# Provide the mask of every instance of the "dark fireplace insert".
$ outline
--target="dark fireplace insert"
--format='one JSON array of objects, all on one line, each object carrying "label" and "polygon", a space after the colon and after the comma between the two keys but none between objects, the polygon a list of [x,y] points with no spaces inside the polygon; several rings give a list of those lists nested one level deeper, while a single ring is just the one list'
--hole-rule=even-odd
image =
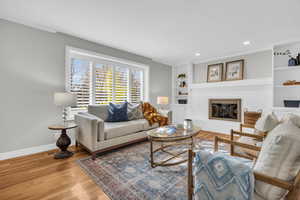
[{"label": "dark fireplace insert", "polygon": [[209,99],[209,119],[222,120],[233,121],[237,122],[241,122],[241,99]]}]

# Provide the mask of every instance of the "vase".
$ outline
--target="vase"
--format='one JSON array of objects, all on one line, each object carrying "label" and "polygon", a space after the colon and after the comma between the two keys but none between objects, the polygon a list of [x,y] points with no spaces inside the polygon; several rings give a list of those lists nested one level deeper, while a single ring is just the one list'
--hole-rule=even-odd
[{"label": "vase", "polygon": [[297,59],[293,58],[294,57],[291,57],[288,62],[288,66],[296,66],[297,64]]}]

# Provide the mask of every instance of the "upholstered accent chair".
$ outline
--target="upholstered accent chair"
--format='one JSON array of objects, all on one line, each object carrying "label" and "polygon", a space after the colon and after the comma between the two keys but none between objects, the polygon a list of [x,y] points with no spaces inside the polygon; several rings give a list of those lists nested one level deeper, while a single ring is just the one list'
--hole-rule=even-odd
[{"label": "upholstered accent chair", "polygon": [[[270,131],[263,141],[261,147],[232,140],[216,136],[214,142],[214,152],[218,151],[218,147],[219,143],[229,144],[231,146],[231,150],[237,147],[257,152],[257,157],[234,153],[234,151],[230,151],[231,156],[237,156],[253,160],[253,170],[255,182],[254,200],[280,200],[284,199],[289,200],[295,200],[299,197],[300,185],[300,151],[299,147],[300,139],[300,116],[293,116],[288,119],[283,121]],[[195,153],[190,150],[189,152],[188,167],[188,199],[193,200],[194,185],[193,178],[193,160]],[[253,138],[253,136],[232,130],[231,133],[237,133],[245,137],[249,136]],[[261,139],[261,137],[254,136],[259,139]]]}]

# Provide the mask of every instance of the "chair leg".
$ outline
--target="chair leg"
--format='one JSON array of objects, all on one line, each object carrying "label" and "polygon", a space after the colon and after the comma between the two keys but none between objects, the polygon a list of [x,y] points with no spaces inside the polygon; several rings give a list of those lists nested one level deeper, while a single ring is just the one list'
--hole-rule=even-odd
[{"label": "chair leg", "polygon": [[[234,152],[234,145],[230,144],[230,155],[233,156]],[[231,129],[230,138],[231,141],[234,141],[234,136],[233,129]]]},{"label": "chair leg", "polygon": [[218,136],[215,136],[214,139],[214,152],[217,152],[218,150]]}]

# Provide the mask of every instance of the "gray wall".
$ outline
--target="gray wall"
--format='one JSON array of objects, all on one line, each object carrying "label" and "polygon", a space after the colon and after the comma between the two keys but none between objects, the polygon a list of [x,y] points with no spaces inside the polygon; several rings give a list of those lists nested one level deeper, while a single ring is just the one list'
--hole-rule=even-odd
[{"label": "gray wall", "polygon": [[146,64],[150,66],[150,101],[155,104],[157,96],[162,95],[171,97],[171,67],[154,61],[148,58],[113,48],[91,42],[61,33],[50,33],[0,19],[0,88],[1,92],[0,113],[0,153],[47,144],[55,143],[53,132],[47,130],[47,126],[60,121],[61,110],[53,104],[53,93],[59,91],[64,91],[65,83],[65,46],[71,46],[108,55]]},{"label": "gray wall", "polygon": [[272,75],[272,62],[272,50],[265,50],[267,51],[263,51],[249,54],[245,55],[216,60],[208,62],[196,64],[194,65],[193,82],[196,83],[200,83],[207,82],[207,66],[210,64],[223,63],[224,65],[223,71],[225,74],[225,62],[237,60],[242,59],[244,59],[244,79],[253,79],[271,77]]}]

